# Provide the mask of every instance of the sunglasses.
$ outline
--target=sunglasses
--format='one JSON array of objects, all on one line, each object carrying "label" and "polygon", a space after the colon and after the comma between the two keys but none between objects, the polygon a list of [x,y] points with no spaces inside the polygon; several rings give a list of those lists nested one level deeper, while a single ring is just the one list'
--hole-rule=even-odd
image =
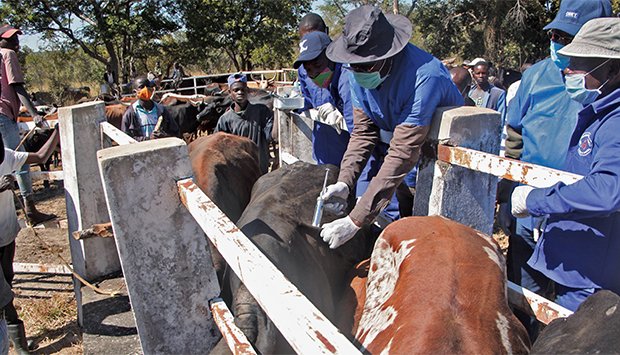
[{"label": "sunglasses", "polygon": [[379,64],[380,64],[384,61],[374,61],[376,62],[361,63],[349,64],[349,67],[352,71],[360,73],[369,73],[375,71]]},{"label": "sunglasses", "polygon": [[563,45],[567,45],[571,43],[573,39],[573,36],[571,36],[563,32],[555,30],[548,30],[547,34],[550,40],[559,44]]}]

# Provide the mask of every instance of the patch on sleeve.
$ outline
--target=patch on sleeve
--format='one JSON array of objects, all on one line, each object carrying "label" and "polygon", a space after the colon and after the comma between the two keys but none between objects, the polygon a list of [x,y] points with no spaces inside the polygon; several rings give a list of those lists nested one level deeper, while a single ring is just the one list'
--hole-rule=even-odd
[{"label": "patch on sleeve", "polygon": [[592,143],[591,132],[584,132],[579,141],[578,154],[581,156],[585,156],[589,155],[592,151],[592,147],[593,145]]}]

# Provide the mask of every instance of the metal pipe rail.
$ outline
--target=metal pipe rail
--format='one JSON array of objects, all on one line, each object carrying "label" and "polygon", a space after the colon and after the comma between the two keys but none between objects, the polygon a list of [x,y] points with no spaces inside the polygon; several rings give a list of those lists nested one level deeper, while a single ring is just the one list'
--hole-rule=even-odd
[{"label": "metal pipe rail", "polygon": [[182,202],[232,269],[238,276],[295,351],[302,354],[337,353],[356,354],[360,351],[295,287],[239,229],[194,183],[191,178],[176,182]]}]

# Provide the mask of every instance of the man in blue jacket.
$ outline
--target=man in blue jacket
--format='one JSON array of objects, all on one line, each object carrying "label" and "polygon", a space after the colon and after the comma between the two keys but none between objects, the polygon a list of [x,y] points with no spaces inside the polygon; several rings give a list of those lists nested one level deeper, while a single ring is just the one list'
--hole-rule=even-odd
[{"label": "man in blue jacket", "polygon": [[388,204],[396,189],[418,161],[421,145],[425,140],[436,108],[440,106],[463,106],[463,97],[452,81],[449,72],[441,62],[428,53],[409,43],[412,30],[411,22],[405,16],[385,14],[377,7],[366,5],[350,11],[346,18],[343,35],[330,44],[326,53],[328,58],[334,62],[349,63],[353,78],[350,83],[353,106],[354,127],[341,167],[337,183],[330,185],[322,196],[327,205],[343,210],[345,206],[339,206],[339,201],[345,201],[360,175],[374,147],[381,141],[390,145],[378,174],[371,181],[367,189],[349,215],[324,225],[320,236],[334,250],[352,238],[362,225],[370,224]]},{"label": "man in blue jacket", "polygon": [[575,128],[571,137],[564,169],[570,172],[583,175],[583,179],[570,185],[559,183],[549,188],[537,189],[527,186],[518,186],[512,194],[512,212],[516,217],[533,216],[549,216],[544,233],[538,242],[528,264],[556,283],[556,302],[574,311],[586,297],[601,289],[606,289],[620,293],[620,197],[620,93],[620,18],[598,18],[586,23],[570,44],[560,50],[558,54],[570,57],[570,63],[566,72],[566,92],[572,99],[585,107],[579,112]]},{"label": "man in blue jacket", "polygon": [[[550,57],[534,65],[524,73],[517,93],[508,106],[507,115],[507,125],[506,156],[512,158],[557,169],[566,169],[564,164],[571,134],[574,130],[578,113],[582,107],[580,103],[570,99],[565,90],[563,70],[568,66],[568,58],[558,53],[561,48],[570,43],[583,24],[594,18],[612,16],[610,0],[562,0],[558,14],[554,20],[545,27],[550,37]],[[509,236],[508,266],[509,272],[508,279],[536,293],[544,295],[549,283],[546,277],[527,265],[527,261],[530,257],[536,244],[533,237],[533,231],[542,219],[528,217],[517,219],[516,233]],[[527,316],[516,314],[526,325],[530,334],[533,339],[537,332],[537,321]]]}]

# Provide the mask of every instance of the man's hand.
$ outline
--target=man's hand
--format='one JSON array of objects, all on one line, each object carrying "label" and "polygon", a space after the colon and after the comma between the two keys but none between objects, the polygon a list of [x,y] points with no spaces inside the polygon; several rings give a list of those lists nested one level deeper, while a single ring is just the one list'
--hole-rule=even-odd
[{"label": "man's hand", "polygon": [[43,125],[44,120],[43,116],[37,114],[33,116],[33,120],[34,124],[38,127],[42,127]]},{"label": "man's hand", "polygon": [[6,191],[10,190],[13,188],[15,179],[14,176],[9,174],[10,175],[5,175],[1,177],[0,178],[0,193]]},{"label": "man's hand", "polygon": [[515,188],[511,196],[511,201],[512,205],[511,212],[514,217],[518,218],[522,218],[526,217],[530,215],[526,203],[527,197],[534,188],[530,186],[524,185]]},{"label": "man's hand", "polygon": [[342,114],[330,103],[326,103],[318,107],[318,116],[317,121],[324,123],[333,127],[339,135],[344,129],[346,132],[347,128],[346,123]]},{"label": "man's hand", "polygon": [[343,182],[337,182],[337,183],[327,186],[325,190],[322,193],[320,197],[325,202],[323,206],[327,211],[336,215],[341,215],[346,207],[346,201],[348,197],[349,193],[349,187]]},{"label": "man's hand", "polygon": [[335,249],[339,247],[348,241],[355,236],[355,235],[361,228],[356,225],[348,215],[346,217],[339,219],[333,221],[324,225],[320,233],[323,241],[329,244],[330,249]]}]

